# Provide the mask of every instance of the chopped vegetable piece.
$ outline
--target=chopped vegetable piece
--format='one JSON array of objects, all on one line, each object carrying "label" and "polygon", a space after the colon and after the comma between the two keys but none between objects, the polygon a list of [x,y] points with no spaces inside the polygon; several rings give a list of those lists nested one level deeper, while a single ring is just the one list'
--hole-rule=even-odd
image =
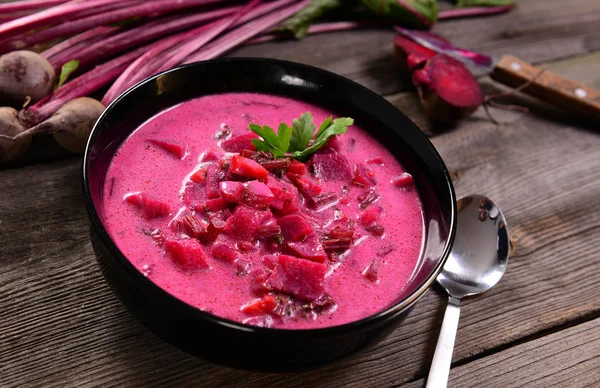
[{"label": "chopped vegetable piece", "polygon": [[219,243],[214,246],[212,250],[212,256],[217,259],[225,262],[232,263],[239,257],[238,251],[224,243]]},{"label": "chopped vegetable piece", "polygon": [[286,241],[299,241],[309,235],[313,233],[313,228],[303,216],[299,214],[291,214],[280,218],[277,222],[281,229],[283,235]]},{"label": "chopped vegetable piece", "polygon": [[380,265],[380,259],[378,258],[373,258],[370,264],[365,269],[362,273],[364,277],[373,282],[378,282],[378,272]]},{"label": "chopped vegetable piece", "polygon": [[384,165],[384,162],[382,158],[378,156],[371,158],[364,161],[368,164],[374,164],[382,166]]},{"label": "chopped vegetable piece", "polygon": [[336,202],[338,198],[337,193],[322,193],[308,199],[308,202],[311,207],[318,210],[323,208]]},{"label": "chopped vegetable piece", "polygon": [[321,263],[325,262],[327,256],[321,242],[317,236],[313,234],[309,236],[302,241],[294,242],[287,242],[286,247],[296,256],[311,260],[317,262]]},{"label": "chopped vegetable piece", "polygon": [[378,221],[383,211],[383,208],[379,206],[370,206],[362,213],[360,217],[360,221],[361,225],[365,226],[369,226],[373,224],[377,221]]},{"label": "chopped vegetable piece", "polygon": [[278,224],[274,223],[270,223],[272,224],[262,225],[260,226],[257,231],[257,236],[260,238],[267,238],[279,235],[281,234],[281,228]]},{"label": "chopped vegetable piece", "polygon": [[275,308],[276,304],[275,298],[271,295],[264,295],[262,299],[256,299],[249,303],[242,306],[241,311],[246,314],[253,315],[268,313],[272,312]]},{"label": "chopped vegetable piece", "polygon": [[264,183],[254,180],[245,183],[245,191],[242,198],[243,203],[250,207],[260,209],[266,209],[270,204],[274,198],[273,194],[268,187]]},{"label": "chopped vegetable piece", "polygon": [[264,179],[268,177],[269,173],[266,169],[256,162],[250,159],[242,157],[238,155],[234,155],[231,161],[230,167],[229,171],[233,173],[241,176],[246,177],[257,179]]},{"label": "chopped vegetable piece", "polygon": [[221,181],[219,184],[219,188],[222,197],[225,201],[233,203],[239,203],[243,197],[245,188],[242,183],[233,181]]},{"label": "chopped vegetable piece", "polygon": [[132,193],[134,194],[129,194],[124,197],[125,201],[134,205],[138,207],[143,213],[145,219],[149,220],[154,218],[166,216],[170,214],[170,209],[169,205],[165,203],[150,197],[145,194],[141,193]]},{"label": "chopped vegetable piece", "polygon": [[227,208],[228,204],[228,202],[223,198],[213,198],[215,199],[210,199],[206,201],[205,206],[206,211],[211,212],[217,212]]},{"label": "chopped vegetable piece", "polygon": [[240,239],[248,240],[256,238],[258,229],[267,215],[268,216],[270,212],[250,208],[244,205],[237,205],[232,216],[227,221],[224,231],[227,234]]},{"label": "chopped vegetable piece", "polygon": [[207,233],[206,229],[196,217],[191,214],[186,214],[181,220],[181,225],[184,231],[189,237],[201,240],[202,241],[206,239]]},{"label": "chopped vegetable piece", "polygon": [[201,168],[195,172],[190,176],[190,180],[195,183],[202,183],[206,182],[206,180],[207,172],[205,168]]},{"label": "chopped vegetable piece", "polygon": [[225,179],[225,172],[221,170],[218,166],[214,165],[209,165],[206,169],[206,193],[209,199],[220,198],[221,195],[219,187],[220,182]]},{"label": "chopped vegetable piece", "polygon": [[209,217],[209,223],[207,229],[207,233],[206,242],[211,243],[215,241],[219,235],[225,228],[226,222],[220,214],[214,214]]},{"label": "chopped vegetable piece", "polygon": [[194,239],[182,239],[180,240],[167,240],[165,244],[165,248],[172,260],[173,260],[185,269],[202,268],[208,268],[209,266],[204,252],[199,242]]},{"label": "chopped vegetable piece", "polygon": [[352,179],[352,173],[346,157],[340,154],[314,154],[310,161],[315,177],[328,181],[348,181]]},{"label": "chopped vegetable piece", "polygon": [[396,187],[401,188],[405,188],[411,186],[414,182],[412,175],[408,173],[404,173],[399,176],[395,177],[391,179],[391,183]]},{"label": "chopped vegetable piece", "polygon": [[364,209],[368,207],[373,203],[379,200],[380,197],[376,192],[374,187],[371,187],[371,188],[358,196],[357,198],[359,201],[359,207],[360,209]]},{"label": "chopped vegetable piece", "polygon": [[305,175],[307,173],[307,169],[305,164],[294,159],[293,158],[287,168],[287,171],[293,174],[301,176],[301,175]]},{"label": "chopped vegetable piece", "polygon": [[379,237],[383,236],[385,233],[385,229],[380,225],[376,223],[374,223],[370,225],[365,227],[365,228],[368,232],[374,236]]},{"label": "chopped vegetable piece", "polygon": [[314,300],[323,293],[323,284],[325,273],[327,268],[325,264],[313,262],[309,260],[301,259],[281,254],[271,276],[267,280],[266,285],[276,290],[306,300]]},{"label": "chopped vegetable piece", "polygon": [[220,145],[223,150],[227,152],[233,152],[237,153],[245,149],[254,151],[256,148],[252,143],[252,139],[259,139],[258,135],[251,133],[241,135],[232,137],[232,138],[223,141]]},{"label": "chopped vegetable piece", "polygon": [[303,196],[307,198],[311,198],[321,193],[323,189],[317,184],[311,181],[305,176],[301,177],[294,174],[288,172],[286,175],[291,182],[296,186]]},{"label": "chopped vegetable piece", "polygon": [[354,174],[353,183],[360,186],[373,186],[377,183],[374,178],[375,173],[370,169],[361,163],[355,166]]}]

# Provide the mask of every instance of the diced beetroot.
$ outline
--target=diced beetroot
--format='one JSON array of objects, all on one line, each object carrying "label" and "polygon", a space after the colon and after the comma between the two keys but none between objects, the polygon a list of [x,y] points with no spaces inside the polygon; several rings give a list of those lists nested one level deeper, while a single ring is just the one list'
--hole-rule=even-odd
[{"label": "diced beetroot", "polygon": [[325,273],[327,268],[325,264],[297,258],[285,255],[280,255],[278,261],[278,265],[274,268],[273,272],[266,282],[267,286],[284,293],[306,300],[313,300],[323,293],[323,284]]},{"label": "diced beetroot", "polygon": [[238,250],[242,252],[251,252],[256,251],[259,247],[259,242],[257,241],[253,242],[245,241],[241,241],[236,244]]},{"label": "diced beetroot", "polygon": [[242,183],[233,181],[223,181],[219,183],[219,189],[222,197],[225,201],[233,203],[239,203],[241,200],[244,193],[244,187]]},{"label": "diced beetroot", "polygon": [[256,151],[247,149],[242,149],[244,150],[239,151],[239,155],[243,157],[255,160],[255,158],[257,158],[260,153]]},{"label": "diced beetroot", "polygon": [[377,282],[378,280],[378,272],[380,264],[380,262],[378,258],[374,258],[364,271],[362,273],[364,277],[373,282]]},{"label": "diced beetroot", "polygon": [[352,229],[345,227],[337,226],[331,230],[326,237],[322,242],[324,248],[326,252],[342,252],[347,250],[351,248],[353,241],[354,236],[354,232]]},{"label": "diced beetroot", "polygon": [[300,200],[297,188],[289,183],[282,181],[270,176],[267,182],[267,186],[274,196],[274,198],[270,204],[271,208],[277,210],[278,214],[283,215],[290,214],[296,212],[300,209]]},{"label": "diced beetroot", "polygon": [[209,217],[209,221],[207,229],[207,233],[206,242],[211,243],[215,241],[219,235],[224,229],[226,225],[226,221],[222,217],[220,214],[215,213]]},{"label": "diced beetroot", "polygon": [[298,189],[303,196],[307,198],[311,198],[321,193],[323,189],[317,184],[311,181],[305,176],[300,177],[300,176],[288,172],[286,175],[290,180]]},{"label": "diced beetroot", "polygon": [[256,162],[250,159],[242,157],[238,155],[234,155],[231,161],[229,170],[231,173],[246,177],[257,179],[265,179],[269,174],[266,169]]},{"label": "diced beetroot", "polygon": [[219,198],[221,195],[219,188],[219,184],[225,177],[225,172],[219,169],[219,167],[215,165],[211,165],[206,168],[206,192],[208,199],[212,199]]},{"label": "diced beetroot", "polygon": [[327,256],[321,242],[317,236],[313,234],[307,237],[304,241],[294,242],[287,242],[286,245],[289,250],[296,256],[311,260],[312,261],[323,263],[326,260]]},{"label": "diced beetroot", "polygon": [[359,207],[360,209],[364,209],[368,207],[373,203],[379,200],[380,196],[376,193],[375,188],[374,189],[373,187],[358,196],[357,198],[359,202]]},{"label": "diced beetroot", "polygon": [[364,161],[368,164],[374,164],[382,166],[384,165],[384,162],[382,158],[378,156],[371,158]]},{"label": "diced beetroot", "polygon": [[370,225],[365,227],[365,228],[368,232],[374,236],[379,237],[383,236],[385,232],[384,227],[376,223],[374,223]]},{"label": "diced beetroot", "polygon": [[227,208],[228,204],[229,203],[222,198],[216,198],[214,199],[210,199],[206,201],[204,208],[209,212],[216,212],[224,209]]},{"label": "diced beetroot", "polygon": [[223,150],[229,152],[239,152],[245,149],[251,150],[255,150],[257,148],[251,143],[252,139],[256,139],[260,137],[252,132],[243,135],[235,136],[227,140],[223,141],[220,145]]},{"label": "diced beetroot", "polygon": [[[267,278],[270,276],[270,272],[262,268],[256,268],[251,271],[251,275],[254,277],[251,283],[251,291],[256,295],[261,295],[270,290],[266,283]],[[273,267],[276,265],[274,263]]]},{"label": "diced beetroot", "polygon": [[354,233],[353,229],[346,227],[340,226],[336,226],[328,233],[328,237],[334,239],[353,239]]},{"label": "diced beetroot", "polygon": [[264,266],[270,270],[272,270],[277,266],[279,258],[277,257],[279,256],[270,255],[266,255],[264,256],[263,257],[263,262]]},{"label": "diced beetroot", "polygon": [[364,211],[360,217],[360,221],[361,225],[366,226],[368,226],[374,224],[380,217],[383,211],[383,208],[379,206],[370,206]]},{"label": "diced beetroot", "polygon": [[290,241],[297,241],[301,240],[305,237],[313,233],[313,228],[303,216],[299,214],[291,214],[280,218],[277,222],[280,227],[285,240]]},{"label": "diced beetroot", "polygon": [[200,162],[208,162],[220,160],[223,155],[222,153],[218,151],[213,149],[214,150],[209,150],[204,152],[199,159]]},{"label": "diced beetroot", "polygon": [[191,214],[186,214],[181,220],[181,226],[183,230],[190,238],[194,238],[203,241],[207,238],[207,232],[205,227],[196,217]]},{"label": "diced beetroot", "polygon": [[281,229],[279,225],[275,223],[270,223],[272,224],[262,225],[257,229],[257,237],[263,239],[264,239],[275,236],[281,234]]},{"label": "diced beetroot", "polygon": [[223,243],[219,243],[214,246],[212,250],[212,256],[217,259],[225,262],[232,263],[237,259],[239,255],[237,250]]},{"label": "diced beetroot", "polygon": [[255,180],[244,183],[245,191],[242,198],[243,203],[250,207],[260,209],[264,209],[268,207],[274,198],[274,196],[268,186],[261,182]]},{"label": "diced beetroot", "polygon": [[375,173],[370,169],[361,163],[355,166],[354,173],[353,183],[360,186],[373,186],[377,183],[374,178]]},{"label": "diced beetroot", "polygon": [[333,154],[335,153],[325,154],[318,153],[313,155],[310,162],[312,166],[315,177],[328,181],[350,181],[352,178],[352,173],[347,158],[340,154]]},{"label": "diced beetroot", "polygon": [[149,142],[164,150],[173,156],[179,159],[183,159],[187,152],[186,147],[178,142],[168,140],[158,140],[150,139]]},{"label": "diced beetroot", "polygon": [[391,182],[395,187],[400,188],[405,188],[413,184],[414,182],[413,178],[411,174],[405,172],[405,173],[391,179]]},{"label": "diced beetroot", "polygon": [[306,174],[307,173],[307,169],[305,164],[293,158],[287,168],[287,171],[294,174],[301,176]]},{"label": "diced beetroot", "polygon": [[251,315],[255,315],[268,313],[272,312],[275,308],[276,304],[275,298],[271,295],[264,295],[262,299],[256,299],[247,304],[246,304],[241,307],[241,311],[246,314]]},{"label": "diced beetroot", "polygon": [[249,240],[254,239],[257,235],[257,231],[263,220],[268,216],[270,212],[257,210],[243,205],[238,205],[235,209],[232,216],[227,221],[224,232],[229,235],[244,240]]},{"label": "diced beetroot", "polygon": [[141,193],[127,194],[124,199],[129,203],[133,204],[139,208],[143,213],[144,218],[148,220],[155,218],[160,217],[166,216],[170,214],[170,209],[169,205],[165,203],[150,197],[145,194]]},{"label": "diced beetroot", "polygon": [[165,248],[172,260],[173,260],[184,268],[188,269],[195,268],[208,268],[208,263],[204,252],[200,243],[194,239],[183,239],[179,240],[167,240],[165,244]]},{"label": "diced beetroot", "polygon": [[333,193],[323,193],[310,198],[307,200],[308,204],[313,208],[317,210],[332,204],[336,202],[338,198],[337,194]]},{"label": "diced beetroot", "polygon": [[206,170],[205,168],[201,168],[195,172],[190,176],[190,180],[195,183],[202,183],[206,182]]},{"label": "diced beetroot", "polygon": [[319,151],[319,153],[336,153],[340,151],[341,145],[337,136],[333,136]]},{"label": "diced beetroot", "polygon": [[290,164],[290,160],[288,158],[272,159],[266,159],[258,158],[257,162],[267,170],[271,172],[280,171],[286,170],[289,164]]}]

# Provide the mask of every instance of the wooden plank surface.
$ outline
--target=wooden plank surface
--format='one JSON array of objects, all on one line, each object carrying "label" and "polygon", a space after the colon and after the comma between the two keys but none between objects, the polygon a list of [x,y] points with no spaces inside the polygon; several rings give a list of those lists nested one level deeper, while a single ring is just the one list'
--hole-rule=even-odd
[{"label": "wooden plank surface", "polygon": [[[445,303],[440,293],[430,291],[417,305],[403,326],[378,346],[354,359],[311,372],[283,375],[256,374],[219,367],[191,357],[167,345],[140,325],[123,309],[101,278],[87,235],[87,220],[80,192],[80,158],[72,158],[0,172],[0,296],[0,387],[41,386],[293,386],[389,386],[418,381],[426,374],[434,348]],[[481,110],[453,130],[435,135],[432,139],[454,175],[458,195],[477,192],[491,196],[505,210],[515,250],[507,272],[497,288],[479,297],[465,300],[454,359],[459,365],[457,373],[468,386],[470,366],[483,371],[491,357],[508,353],[514,345],[553,332],[560,336],[563,325],[592,320],[600,315],[597,287],[600,282],[600,263],[595,257],[600,245],[597,235],[600,224],[600,136],[587,125],[582,126],[542,105],[534,106],[538,115],[515,112],[493,111],[501,126],[488,122]],[[500,17],[446,22],[435,27],[461,45],[496,53],[509,52],[536,63],[552,59],[551,70],[600,87],[600,56],[595,54],[554,61],[600,48],[596,26],[600,18],[596,1],[577,0],[564,7],[562,1],[521,0],[518,11]],[[232,55],[273,56],[318,65],[357,80],[382,94],[397,93],[387,97],[427,130],[431,124],[421,115],[413,92],[396,93],[408,89],[394,72],[390,49],[391,31],[363,30],[311,37],[301,42],[273,43],[243,48]],[[558,373],[578,387],[581,369],[571,368]],[[569,348],[549,347],[560,351],[551,360],[571,359]],[[598,325],[589,328],[597,342]]]},{"label": "wooden plank surface", "polygon": [[[513,347],[490,356],[450,370],[449,386],[458,388],[463,387],[507,388],[514,387],[577,387],[596,386],[600,385],[600,319],[596,319],[553,334]],[[419,380],[407,385],[407,387],[415,388],[424,386],[424,380]]]}]

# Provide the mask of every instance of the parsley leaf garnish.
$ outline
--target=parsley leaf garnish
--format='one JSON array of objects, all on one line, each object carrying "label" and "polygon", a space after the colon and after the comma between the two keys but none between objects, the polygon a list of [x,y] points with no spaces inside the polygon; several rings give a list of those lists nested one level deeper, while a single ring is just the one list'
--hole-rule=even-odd
[{"label": "parsley leaf garnish", "polygon": [[321,148],[334,136],[346,133],[349,126],[353,125],[354,121],[352,118],[339,118],[334,120],[331,116],[324,120],[315,136],[315,132],[316,127],[313,123],[313,118],[310,112],[306,112],[298,118],[293,120],[291,127],[284,123],[280,124],[276,134],[273,129],[266,125],[262,126],[253,123],[249,124],[249,129],[263,139],[253,139],[252,142],[256,147],[258,151],[269,152],[276,158],[289,157],[302,161],[306,161],[316,152]]}]

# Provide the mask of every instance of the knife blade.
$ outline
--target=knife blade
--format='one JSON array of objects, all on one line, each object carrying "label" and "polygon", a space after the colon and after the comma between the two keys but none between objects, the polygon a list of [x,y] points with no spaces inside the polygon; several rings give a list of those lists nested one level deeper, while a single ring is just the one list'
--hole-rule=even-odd
[{"label": "knife blade", "polygon": [[600,118],[600,91],[583,84],[573,81],[544,69],[534,66],[520,59],[510,55],[504,55],[497,62],[490,56],[454,46],[446,41],[427,33],[396,27],[397,31],[404,36],[435,52],[447,55],[471,67],[482,69],[495,81],[514,88],[525,86],[520,91],[537,98],[571,113]]}]

